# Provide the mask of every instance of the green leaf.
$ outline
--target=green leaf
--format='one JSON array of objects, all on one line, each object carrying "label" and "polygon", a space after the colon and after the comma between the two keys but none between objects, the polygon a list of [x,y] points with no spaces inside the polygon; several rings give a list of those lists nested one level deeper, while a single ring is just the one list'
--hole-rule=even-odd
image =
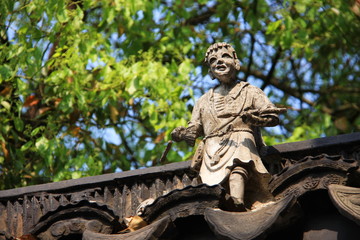
[{"label": "green leaf", "polygon": [[10,103],[6,101],[1,101],[1,104],[5,109],[9,111],[11,107]]},{"label": "green leaf", "polygon": [[15,118],[14,121],[15,129],[20,132],[23,131],[24,127],[24,122],[19,118]]},{"label": "green leaf", "polygon": [[40,131],[44,129],[44,127],[42,126],[40,127],[38,127],[33,130],[32,130],[30,135],[33,136],[37,135]]},{"label": "green leaf", "polygon": [[25,151],[30,148],[33,144],[33,143],[34,142],[30,141],[25,144],[21,146],[20,151],[23,151],[21,152]]},{"label": "green leaf", "polygon": [[60,9],[57,14],[57,16],[56,14],[58,20],[60,23],[64,23],[68,21],[69,19],[67,15],[67,13],[65,7],[61,7],[60,5]]},{"label": "green leaf", "polygon": [[10,70],[9,66],[5,65],[0,65],[0,81],[3,80],[5,80],[11,77],[12,73],[11,68]]},{"label": "green leaf", "polygon": [[282,20],[280,20],[273,22],[269,23],[267,29],[266,34],[271,34],[275,32],[281,25],[282,24]]},{"label": "green leaf", "polygon": [[82,173],[80,171],[76,171],[71,173],[71,178],[73,179],[77,179],[82,177]]},{"label": "green leaf", "polygon": [[130,81],[130,85],[127,91],[130,93],[128,94],[134,94],[137,90],[139,87],[139,79],[140,78],[136,77],[134,78]]},{"label": "green leaf", "polygon": [[180,65],[179,68],[178,72],[179,70],[180,75],[187,75],[189,74],[191,69],[192,69],[191,66],[191,64],[189,60],[187,60],[183,61]]},{"label": "green leaf", "polygon": [[295,3],[295,7],[298,12],[300,13],[304,13],[306,10],[306,4],[302,3],[304,2],[299,1]]},{"label": "green leaf", "polygon": [[48,139],[43,136],[39,138],[36,141],[35,145],[38,150],[42,151],[48,148],[49,141],[48,140]]},{"label": "green leaf", "polygon": [[290,48],[291,45],[293,41],[293,35],[291,31],[286,31],[284,35],[282,41],[283,39],[283,45],[285,49]]},{"label": "green leaf", "polygon": [[292,29],[293,23],[293,19],[291,17],[287,16],[285,19],[285,26],[288,31],[291,31]]}]

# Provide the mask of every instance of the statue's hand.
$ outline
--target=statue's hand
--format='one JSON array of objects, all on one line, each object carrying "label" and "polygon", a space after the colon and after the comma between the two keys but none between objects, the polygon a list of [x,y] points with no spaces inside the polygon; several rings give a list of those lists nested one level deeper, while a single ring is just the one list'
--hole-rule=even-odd
[{"label": "statue's hand", "polygon": [[251,112],[247,112],[242,116],[244,123],[252,125],[257,125],[258,122],[262,120],[261,119],[259,116],[257,116]]},{"label": "statue's hand", "polygon": [[268,126],[274,126],[278,124],[278,118],[273,116],[268,115],[266,116],[259,116],[250,112],[246,113],[245,113],[243,117],[243,121],[247,124],[251,124],[250,125],[263,127]]},{"label": "statue's hand", "polygon": [[179,142],[183,140],[184,140],[184,135],[186,131],[186,128],[182,126],[176,128],[171,132],[171,136],[172,138],[175,142]]},{"label": "statue's hand", "polygon": [[189,145],[192,146],[196,145],[195,144],[196,135],[193,133],[192,133],[191,129],[187,128],[181,126],[176,128],[172,131],[171,136],[174,141],[179,142],[183,140]]},{"label": "statue's hand", "polygon": [[189,135],[186,135],[184,141],[185,139],[185,141],[189,146],[193,147],[195,144],[195,138]]}]

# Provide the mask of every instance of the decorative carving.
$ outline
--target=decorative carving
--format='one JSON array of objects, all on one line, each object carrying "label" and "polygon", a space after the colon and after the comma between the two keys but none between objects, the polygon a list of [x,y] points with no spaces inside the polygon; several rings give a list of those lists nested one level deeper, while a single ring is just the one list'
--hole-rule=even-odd
[{"label": "decorative carving", "polygon": [[290,187],[286,189],[282,195],[285,197],[291,196],[296,197],[300,196],[301,194],[301,192],[296,185],[291,187]]},{"label": "decorative carving", "polygon": [[356,188],[345,186],[332,184],[328,186],[329,192],[330,197],[332,201],[341,214],[350,219],[354,221],[359,225],[360,225],[360,188]]},{"label": "decorative carving", "polygon": [[112,231],[112,226],[109,226],[97,220],[92,220],[80,218],[74,218],[69,220],[69,219],[57,221],[53,224],[45,231],[37,235],[37,239],[59,239],[71,235],[80,235],[87,229],[96,232],[104,232],[104,233]]},{"label": "decorative carving", "polygon": [[324,188],[328,188],[329,185],[334,184],[339,184],[343,183],[341,178],[338,176],[334,174],[328,174],[322,179],[322,183]]},{"label": "decorative carving", "polygon": [[187,128],[183,127],[178,127],[173,130],[172,137],[174,141],[184,141],[192,147],[197,137],[204,136],[203,140],[199,145],[193,160],[192,166],[194,170],[199,170],[199,175],[203,183],[210,185],[223,184],[229,189],[229,194],[238,210],[245,210],[244,204],[245,184],[257,181],[258,185],[254,186],[263,197],[262,202],[272,200],[272,195],[263,193],[268,192],[267,183],[270,177],[259,155],[258,151],[263,144],[259,127],[266,127],[275,126],[279,123],[278,114],[286,111],[286,109],[275,107],[260,89],[245,82],[238,82],[236,75],[240,68],[240,62],[233,47],[226,43],[215,43],[208,48],[204,61],[210,66],[209,74],[214,79],[218,79],[220,84],[202,96],[197,102],[192,113],[192,118]]},{"label": "decorative carving", "polygon": [[[6,234],[13,237],[28,233],[34,229],[35,225],[39,223],[40,218],[49,213],[51,214],[61,206],[65,206],[69,204],[76,204],[82,201],[95,202],[100,205],[103,204],[113,211],[114,215],[122,219],[127,216],[135,215],[139,203],[149,198],[155,198],[173,190],[185,187],[188,185],[197,185],[198,182],[195,176],[189,168],[190,162],[180,162],[164,166],[119,173],[109,174],[86,178],[32,186],[24,188],[0,191],[0,229]],[[162,171],[166,174],[157,174]],[[2,235],[0,231],[0,240]],[[134,198],[138,200],[131,200]]]},{"label": "decorative carving", "polygon": [[207,208],[205,212],[205,218],[209,225],[211,230],[221,239],[242,240],[258,239],[262,239],[266,233],[276,221],[281,213],[283,213],[285,209],[289,208],[293,203],[293,197],[287,197],[277,202],[271,203],[256,211],[249,212],[243,213],[229,212],[223,211],[219,209],[213,209]]},{"label": "decorative carving", "polygon": [[148,198],[150,199],[147,199],[140,203],[136,210],[136,215],[140,215],[139,216],[143,215],[145,207],[149,205],[153,204],[154,201],[156,201],[152,198]]},{"label": "decorative carving", "polygon": [[274,175],[270,181],[269,186],[272,192],[277,196],[285,196],[291,194],[295,196],[299,196],[308,191],[319,189],[327,189],[327,186],[332,183],[345,184],[351,174],[356,174],[356,171],[359,167],[357,162],[351,159],[344,159],[341,155],[331,156],[323,154],[318,156],[309,156],[286,167],[278,174]]},{"label": "decorative carving", "polygon": [[319,183],[320,181],[320,179],[318,178],[308,177],[310,178],[307,178],[303,185],[303,189],[304,188],[308,190],[315,189]]},{"label": "decorative carving", "polygon": [[196,186],[189,186],[183,189],[179,190],[175,190],[165,195],[158,198],[151,204],[146,206],[144,209],[142,216],[145,221],[149,223],[153,221],[164,217],[170,215],[172,220],[175,220],[177,218],[183,218],[192,215],[203,215],[203,213],[207,207],[215,208],[219,206],[220,199],[224,198],[225,193],[223,188],[218,185],[212,186],[208,186],[203,184]]},{"label": "decorative carving", "polygon": [[87,229],[95,232],[106,233],[110,233],[115,230],[117,231],[125,227],[118,222],[118,217],[114,215],[114,212],[105,205],[90,202],[83,200],[77,203],[69,204],[61,206],[41,217],[39,221],[31,232],[32,234],[40,239],[52,240],[59,239],[65,236],[76,235],[80,235]]},{"label": "decorative carving", "polygon": [[[0,239],[51,239],[80,239],[83,231],[97,239],[116,239],[121,236],[130,239],[145,239],[141,232],[150,229],[155,229],[155,220],[162,220],[164,216],[169,219],[169,224],[162,233],[146,235],[149,236],[175,238],[176,228],[183,230],[178,223],[192,219],[201,220],[206,207],[212,208],[223,207],[222,203],[225,198],[225,190],[218,186],[198,185],[198,177],[189,168],[191,162],[181,162],[158,167],[105,175],[9,190],[0,191]],[[290,143],[267,147],[267,154],[273,154],[272,163],[278,163],[287,159],[287,165],[280,174],[274,176],[270,183],[271,189],[278,199],[290,197],[301,199],[298,206],[305,206],[302,198],[297,198],[309,191],[318,191],[313,194],[325,192],[316,190],[330,188],[329,193],[335,205],[341,213],[359,224],[360,202],[358,190],[347,187],[335,186],[332,184],[358,186],[360,178],[359,163],[359,153],[360,133],[343,136],[311,140],[298,143]],[[282,234],[285,224],[294,216],[299,216],[286,207],[281,211],[280,217],[266,230],[256,238],[260,238],[270,231],[275,234]],[[110,234],[117,233],[126,227],[123,223],[125,216],[131,216],[138,214],[149,220],[149,225],[125,234]],[[236,214],[249,214],[248,223],[252,222],[256,214],[265,207],[244,213]],[[343,155],[328,155],[308,156],[299,161],[304,155],[317,153],[338,154]],[[306,204],[312,204],[312,194],[307,194]],[[152,204],[150,200],[143,203],[144,199],[155,199]],[[272,214],[276,215],[278,210],[273,210]],[[248,191],[245,196],[249,197]]]},{"label": "decorative carving", "polygon": [[167,216],[157,221],[134,232],[127,233],[123,234],[104,234],[93,232],[87,229],[83,235],[83,240],[150,240],[162,238],[168,230],[173,228],[172,222],[169,216]]}]

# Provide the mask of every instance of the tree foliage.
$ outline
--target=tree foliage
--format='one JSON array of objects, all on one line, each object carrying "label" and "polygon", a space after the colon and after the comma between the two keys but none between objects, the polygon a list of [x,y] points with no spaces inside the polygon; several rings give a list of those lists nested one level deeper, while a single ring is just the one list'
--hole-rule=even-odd
[{"label": "tree foliage", "polygon": [[326,0],[308,0],[262,1],[252,0],[238,1],[126,0],[47,0],[1,0],[0,8],[0,189],[60,180],[167,163],[187,159],[191,156],[191,150],[184,144],[175,144],[164,161],[159,161],[172,129],[188,122],[195,99],[215,83],[209,81],[203,59],[207,47],[215,41],[227,41],[235,47],[242,62],[239,78],[262,88],[277,105],[290,107],[288,113],[282,117],[282,126],[275,131],[266,128],[266,142],[270,144],[359,131],[360,121],[359,99],[360,87],[359,49],[360,23],[359,6],[356,1]]}]

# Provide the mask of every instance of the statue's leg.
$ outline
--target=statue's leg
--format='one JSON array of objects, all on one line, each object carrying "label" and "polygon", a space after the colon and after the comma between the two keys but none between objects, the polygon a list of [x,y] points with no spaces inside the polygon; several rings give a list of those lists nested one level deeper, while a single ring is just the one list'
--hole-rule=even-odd
[{"label": "statue's leg", "polygon": [[238,166],[234,168],[229,177],[229,186],[230,194],[233,199],[235,205],[244,205],[244,200],[245,184],[248,178],[248,174],[247,170],[242,167]]}]

